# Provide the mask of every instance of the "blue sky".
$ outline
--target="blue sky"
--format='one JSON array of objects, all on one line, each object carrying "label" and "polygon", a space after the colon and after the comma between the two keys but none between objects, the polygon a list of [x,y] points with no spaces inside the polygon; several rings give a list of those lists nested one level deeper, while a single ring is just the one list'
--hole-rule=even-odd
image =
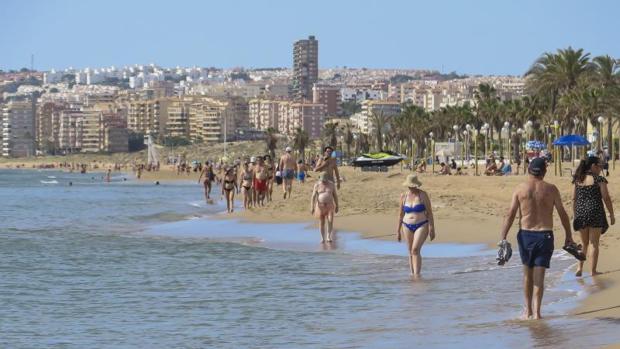
[{"label": "blue sky", "polygon": [[620,11],[620,1],[530,0],[410,1],[402,0],[364,1],[360,0],[258,1],[140,1],[136,0],[66,1],[3,0],[0,4],[0,69],[17,69],[30,66],[30,53],[35,54],[35,69],[46,70],[51,68],[115,66],[155,63],[163,66],[270,67],[291,67],[293,41],[314,34],[319,41],[319,67],[418,68],[473,74],[504,74],[521,75],[541,53],[569,46],[580,47],[594,55],[605,54],[620,58],[620,22],[615,18]]}]

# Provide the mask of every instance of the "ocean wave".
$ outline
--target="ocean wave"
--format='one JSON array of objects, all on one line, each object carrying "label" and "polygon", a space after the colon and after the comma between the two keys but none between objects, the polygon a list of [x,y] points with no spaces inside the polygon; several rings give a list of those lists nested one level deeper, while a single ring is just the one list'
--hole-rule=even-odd
[{"label": "ocean wave", "polygon": [[54,180],[49,181],[41,180],[40,183],[45,184],[58,184],[58,181]]}]

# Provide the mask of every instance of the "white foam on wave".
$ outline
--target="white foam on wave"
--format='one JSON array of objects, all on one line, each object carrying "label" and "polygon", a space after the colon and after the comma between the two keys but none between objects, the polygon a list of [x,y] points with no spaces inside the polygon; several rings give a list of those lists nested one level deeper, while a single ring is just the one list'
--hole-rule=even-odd
[{"label": "white foam on wave", "polygon": [[459,274],[475,273],[478,272],[493,271],[503,269],[509,269],[520,268],[521,266],[520,265],[504,266],[495,265],[485,268],[468,268],[464,270],[460,271],[455,271],[451,273],[456,275]]},{"label": "white foam on wave", "polygon": [[47,178],[52,179],[58,178],[55,176],[47,176]]},{"label": "white foam on wave", "polygon": [[49,181],[41,180],[40,183],[45,184],[58,184],[58,181],[54,180]]}]

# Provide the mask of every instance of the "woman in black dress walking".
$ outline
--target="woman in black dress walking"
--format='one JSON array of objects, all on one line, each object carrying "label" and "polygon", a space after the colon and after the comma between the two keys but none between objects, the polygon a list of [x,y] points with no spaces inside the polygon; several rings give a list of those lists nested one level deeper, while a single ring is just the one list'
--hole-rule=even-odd
[{"label": "woman in black dress walking", "polygon": [[[588,249],[590,248],[591,275],[601,274],[597,271],[597,266],[599,250],[599,242],[600,236],[606,232],[609,226],[605,214],[604,203],[609,213],[610,222],[613,226],[615,220],[612,203],[607,186],[607,181],[604,177],[600,176],[602,169],[602,161],[597,157],[589,157],[585,160],[581,160],[573,178],[574,189],[573,202],[573,210],[574,214],[573,229],[580,232],[584,255],[588,256]],[[584,262],[580,261],[577,269],[576,276],[581,276]]]}]

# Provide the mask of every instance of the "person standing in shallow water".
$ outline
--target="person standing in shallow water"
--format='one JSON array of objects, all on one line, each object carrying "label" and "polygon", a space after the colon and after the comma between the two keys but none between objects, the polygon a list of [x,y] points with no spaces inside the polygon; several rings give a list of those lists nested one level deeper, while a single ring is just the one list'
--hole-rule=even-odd
[{"label": "person standing in shallow water", "polygon": [[408,188],[407,192],[401,194],[400,199],[399,215],[397,229],[397,240],[401,242],[403,230],[406,235],[409,258],[409,263],[411,275],[415,277],[419,277],[421,273],[422,262],[421,251],[422,246],[429,235],[432,242],[435,237],[435,232],[434,221],[430,199],[427,193],[419,188],[422,184],[416,174],[409,174],[402,185]]},{"label": "person standing in shallow water", "polygon": [[[605,215],[604,202],[609,212],[610,224],[615,224],[615,220],[612,201],[609,194],[607,186],[607,180],[600,175],[603,169],[603,165],[599,157],[589,157],[581,162],[577,169],[573,178],[574,189],[573,196],[573,210],[574,214],[573,227],[574,231],[579,231],[583,248],[583,253],[587,256],[590,247],[590,254],[589,258],[591,266],[591,275],[594,276],[600,274],[597,270],[599,251],[599,244],[600,236],[606,232],[609,226]],[[579,261],[576,276],[581,278],[583,269],[584,261]]]},{"label": "person standing in shallow water", "polygon": [[335,213],[339,211],[338,198],[336,188],[332,182],[328,180],[328,176],[324,173],[320,173],[319,180],[314,186],[311,198],[311,214],[316,215],[320,222],[321,243],[328,242],[332,242],[333,238],[333,222]]},{"label": "person standing in shallow water", "polygon": [[209,202],[210,198],[210,194],[212,187],[212,183],[214,179],[214,173],[211,164],[207,161],[204,166],[200,173],[200,175],[198,181],[199,185],[204,174],[205,178],[205,179],[203,183],[205,196],[206,201]]},{"label": "person standing in shallow water", "polygon": [[550,267],[550,261],[554,248],[553,223],[553,210],[556,209],[560,217],[565,233],[565,246],[573,243],[569,218],[562,204],[560,193],[556,186],[543,180],[546,173],[546,161],[542,158],[536,158],[530,162],[528,169],[529,175],[525,183],[518,185],[514,191],[507,217],[503,224],[500,236],[504,242],[518,212],[520,212],[519,230],[517,237],[520,255],[523,266],[523,279],[525,302],[525,307],[522,317],[524,319],[540,319],[546,269]]}]

